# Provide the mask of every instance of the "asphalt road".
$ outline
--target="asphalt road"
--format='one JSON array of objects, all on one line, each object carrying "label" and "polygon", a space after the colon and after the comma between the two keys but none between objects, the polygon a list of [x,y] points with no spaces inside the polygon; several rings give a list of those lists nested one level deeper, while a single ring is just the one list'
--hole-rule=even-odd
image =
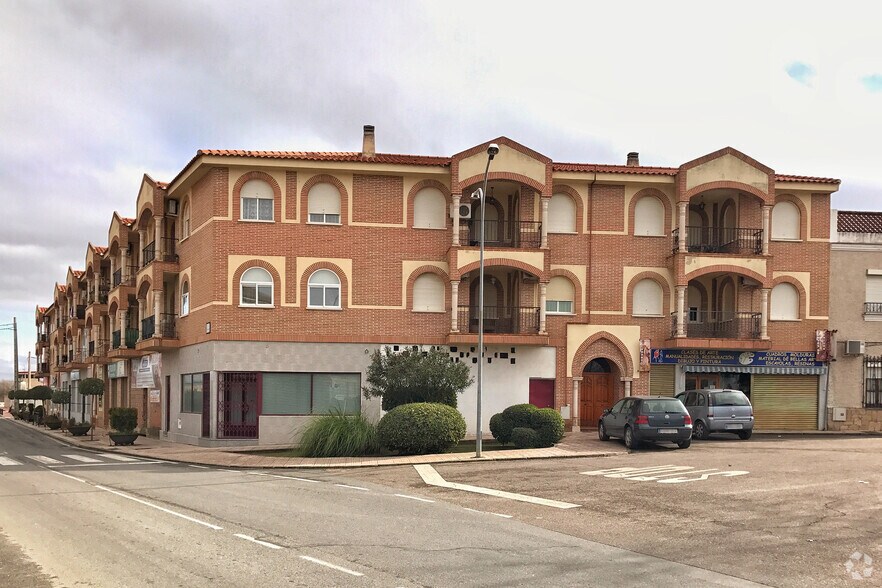
[{"label": "asphalt road", "polygon": [[[685,451],[670,445],[650,446],[630,454],[605,458],[471,463],[438,465],[435,469],[446,481],[580,504],[579,508],[561,510],[460,490],[427,486],[414,468],[373,469],[357,472],[363,482],[406,484],[408,492],[478,510],[493,511],[530,524],[583,539],[764,584],[781,587],[882,585],[882,437],[813,436],[756,436],[748,442],[726,437],[695,443]],[[620,442],[610,441],[610,448],[621,448]],[[852,572],[862,574],[860,581],[852,577]]]},{"label": "asphalt road", "polygon": [[468,510],[447,496],[412,492],[394,476],[386,482],[360,480],[352,471],[268,472],[229,471],[141,460],[121,462],[111,452],[93,453],[60,445],[25,424],[0,419],[0,528],[0,579],[11,578],[13,586],[188,586],[474,586],[747,586],[741,579],[550,530],[537,523],[549,508],[532,505],[531,516],[505,518],[483,511]]}]

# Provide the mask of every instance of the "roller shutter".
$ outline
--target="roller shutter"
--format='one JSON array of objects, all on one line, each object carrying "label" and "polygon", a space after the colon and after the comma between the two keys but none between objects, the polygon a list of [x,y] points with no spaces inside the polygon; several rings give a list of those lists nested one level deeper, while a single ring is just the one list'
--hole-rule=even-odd
[{"label": "roller shutter", "polygon": [[759,430],[817,430],[818,400],[818,376],[806,376],[766,375],[754,374],[752,381],[750,398],[753,405],[755,418],[755,427]]},{"label": "roller shutter", "polygon": [[650,395],[673,396],[674,394],[675,370],[676,366],[672,365],[652,365],[650,373]]}]

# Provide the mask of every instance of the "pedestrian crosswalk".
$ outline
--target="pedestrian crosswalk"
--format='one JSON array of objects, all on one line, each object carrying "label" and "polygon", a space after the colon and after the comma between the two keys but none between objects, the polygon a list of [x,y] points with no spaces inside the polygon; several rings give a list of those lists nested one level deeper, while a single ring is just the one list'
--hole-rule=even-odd
[{"label": "pedestrian crosswalk", "polygon": [[154,460],[147,460],[129,456],[110,453],[88,454],[64,454],[51,456],[45,455],[27,455],[11,457],[7,455],[0,455],[0,468],[8,467],[41,465],[50,467],[81,466],[120,465],[140,463],[154,463]]}]

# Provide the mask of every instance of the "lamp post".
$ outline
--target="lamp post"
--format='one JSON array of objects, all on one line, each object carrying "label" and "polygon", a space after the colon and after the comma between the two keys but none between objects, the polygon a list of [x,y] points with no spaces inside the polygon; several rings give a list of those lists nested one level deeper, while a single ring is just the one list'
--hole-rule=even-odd
[{"label": "lamp post", "polygon": [[480,235],[478,309],[478,345],[479,349],[478,356],[477,408],[476,449],[475,457],[480,459],[482,448],[482,401],[483,379],[484,349],[484,261],[485,235],[485,204],[490,163],[499,151],[498,144],[492,143],[487,148],[488,159],[483,178],[483,187],[472,193],[471,197],[480,199]]}]

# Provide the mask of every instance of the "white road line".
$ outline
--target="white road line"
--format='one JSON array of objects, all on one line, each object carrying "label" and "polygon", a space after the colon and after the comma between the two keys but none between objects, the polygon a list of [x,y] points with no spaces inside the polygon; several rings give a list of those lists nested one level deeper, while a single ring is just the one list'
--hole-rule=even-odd
[{"label": "white road line", "polygon": [[413,465],[426,484],[476,493],[546,506],[562,509],[567,509],[579,507],[581,505],[525,495],[469,485],[447,482],[435,471],[433,467],[427,464]]},{"label": "white road line", "polygon": [[189,467],[200,469],[210,469],[206,466],[193,464],[189,464],[188,463]]},{"label": "white road line", "polygon": [[464,506],[464,510],[465,510],[482,514],[488,514],[504,518],[513,518],[513,516],[505,514],[497,513],[486,511],[482,511],[470,508],[465,508]]},{"label": "white road line", "polygon": [[216,530],[221,530],[222,527],[211,524],[165,508],[123,493],[100,485],[95,485],[96,488],[139,503],[144,505],[190,521]]},{"label": "white road line", "polygon": [[394,494],[395,496],[408,499],[424,502],[429,503],[435,503],[435,501],[433,500],[423,498],[419,497],[400,494]]},{"label": "white road line", "polygon": [[85,463],[101,463],[100,460],[85,456],[81,455],[73,454],[65,454],[61,456],[77,461]]},{"label": "white road line", "polygon": [[[129,462],[115,462],[111,463],[103,462],[98,462],[100,463],[66,464],[54,465],[46,466],[50,468],[72,468],[95,467],[103,467],[124,466],[133,465]],[[138,464],[166,463],[159,460],[139,460]]]},{"label": "white road line", "polygon": [[234,534],[234,536],[241,538],[272,549],[283,549],[283,547],[278,545],[273,544],[269,542],[263,541],[247,535],[241,534]]},{"label": "white road line", "polygon": [[51,472],[61,476],[83,483],[87,484],[89,483],[85,480],[54,470],[48,470]]},{"label": "white road line", "polygon": [[355,576],[360,577],[364,575],[364,574],[323,561],[309,556],[301,555],[300,558],[305,560],[343,572]]},{"label": "white road line", "polygon": [[101,456],[110,459],[122,462],[135,462],[140,461],[139,459],[122,455],[115,454],[111,453],[100,453]]},{"label": "white road line", "polygon": [[59,464],[64,463],[59,460],[54,459],[46,456],[38,455],[28,455],[27,458],[40,463],[47,464],[45,465]]},{"label": "white road line", "polygon": [[0,466],[13,466],[22,465],[21,463],[8,457],[0,456]]},{"label": "white road line", "polygon": [[342,484],[335,484],[335,486],[346,488],[355,489],[365,491],[369,491],[369,489],[367,488]]},{"label": "white road line", "polygon": [[293,480],[312,483],[320,483],[320,481],[318,480],[307,479],[283,475],[266,473],[262,472],[245,472],[252,475],[256,475],[260,476],[277,478],[278,479]]}]

